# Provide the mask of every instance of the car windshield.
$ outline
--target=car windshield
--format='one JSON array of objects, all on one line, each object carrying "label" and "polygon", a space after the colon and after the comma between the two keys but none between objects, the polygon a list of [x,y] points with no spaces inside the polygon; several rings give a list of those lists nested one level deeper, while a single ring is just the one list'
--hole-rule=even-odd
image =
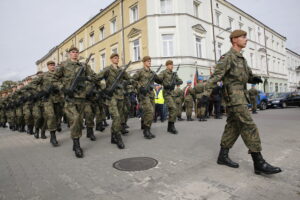
[{"label": "car windshield", "polygon": [[290,94],[288,93],[276,93],[278,94],[274,94],[274,98],[284,98]]}]

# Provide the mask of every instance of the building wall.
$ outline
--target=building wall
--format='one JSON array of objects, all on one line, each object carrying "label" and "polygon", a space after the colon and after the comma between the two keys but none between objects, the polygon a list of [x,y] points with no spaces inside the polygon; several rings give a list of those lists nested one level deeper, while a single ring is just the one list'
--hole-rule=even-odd
[{"label": "building wall", "polygon": [[297,90],[298,87],[300,87],[300,76],[299,69],[297,72],[297,68],[298,70],[300,66],[300,55],[288,49],[286,49],[287,60],[287,64],[288,76],[289,76],[288,81],[288,90],[292,92],[293,91]]}]

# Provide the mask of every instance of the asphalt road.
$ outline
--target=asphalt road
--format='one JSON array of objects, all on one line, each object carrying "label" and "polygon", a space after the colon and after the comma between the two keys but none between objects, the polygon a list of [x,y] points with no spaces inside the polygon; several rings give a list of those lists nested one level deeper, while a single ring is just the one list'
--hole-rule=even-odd
[{"label": "asphalt road", "polygon": [[[253,163],[241,138],[237,142],[230,152],[231,159],[240,163],[240,168],[234,169],[216,164],[220,140],[226,119],[219,120],[211,119],[207,122],[179,122],[175,124],[180,134],[174,136],[166,132],[167,123],[157,123],[153,125],[152,131],[157,137],[152,140],[145,140],[140,130],[140,121],[136,119],[129,119],[130,134],[124,138],[126,149],[120,150],[110,143],[110,129],[106,129],[104,133],[96,132],[97,142],[91,142],[84,136],[81,140],[85,155],[84,159],[78,159],[74,156],[69,132],[64,125],[64,131],[58,134],[59,147],[53,149],[48,140],[37,140],[30,136],[23,133],[11,132],[6,129],[0,129],[0,200],[17,200],[21,199],[36,200],[42,199],[69,200],[184,200],[250,200],[254,199],[265,200],[300,200],[300,108],[289,108],[287,109],[276,109],[261,111],[253,117],[259,129],[262,141],[263,155],[268,162],[283,169],[282,173],[269,176],[261,176],[253,174]],[[125,172],[114,169],[112,165],[116,160],[139,156],[151,157],[159,161],[158,165],[150,170],[138,172]]]}]

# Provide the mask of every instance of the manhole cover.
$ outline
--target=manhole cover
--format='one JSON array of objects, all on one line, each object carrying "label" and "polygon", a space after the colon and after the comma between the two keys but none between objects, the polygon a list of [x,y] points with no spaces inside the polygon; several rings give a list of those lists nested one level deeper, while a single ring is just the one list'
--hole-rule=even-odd
[{"label": "manhole cover", "polygon": [[124,171],[142,171],[150,169],[154,167],[158,164],[158,161],[152,158],[146,157],[137,157],[135,158],[130,158],[124,159],[117,161],[113,164],[113,167],[119,170]]}]

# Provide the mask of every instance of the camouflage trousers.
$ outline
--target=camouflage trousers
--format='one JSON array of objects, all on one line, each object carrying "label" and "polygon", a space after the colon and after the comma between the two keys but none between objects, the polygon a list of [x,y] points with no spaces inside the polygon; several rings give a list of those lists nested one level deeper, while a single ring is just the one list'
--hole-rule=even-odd
[{"label": "camouflage trousers", "polygon": [[33,107],[32,104],[26,103],[23,108],[23,111],[25,123],[28,126],[33,126],[34,124],[33,116],[32,111]]},{"label": "camouflage trousers", "polygon": [[152,124],[154,116],[154,109],[155,103],[154,105],[154,100],[148,96],[145,96],[140,98],[140,106],[142,110],[143,114],[142,116],[143,120],[143,124],[147,127],[150,128]]},{"label": "camouflage trousers", "polygon": [[40,101],[36,102],[35,102],[32,109],[33,120],[34,122],[34,127],[38,129],[42,129],[43,127],[44,118],[43,115],[43,106]]},{"label": "camouflage trousers", "polygon": [[94,120],[95,116],[95,113],[93,107],[93,103],[91,102],[86,102],[85,104],[84,111],[84,115],[85,123],[86,127],[91,128],[93,128],[95,124]]},{"label": "camouflage trousers", "polygon": [[256,98],[250,98],[250,102],[252,106],[252,112],[255,112],[257,109],[257,103]]},{"label": "camouflage trousers", "polygon": [[224,132],[221,141],[221,147],[226,148],[230,148],[234,145],[240,134],[245,144],[248,148],[250,152],[259,152],[263,149],[261,147],[261,143],[259,133],[255,123],[254,123],[252,119],[249,111],[247,105],[239,105],[235,106],[227,107],[228,111],[227,124],[226,124]]},{"label": "camouflage trousers", "polygon": [[16,113],[16,121],[17,125],[21,126],[25,125],[25,122],[23,112],[23,106],[19,106],[18,108],[17,106]]},{"label": "camouflage trousers", "polygon": [[124,116],[124,121],[122,121],[122,123],[126,123],[128,121],[130,109],[131,105],[130,100],[128,96],[125,96],[124,99],[124,104],[123,108]]},{"label": "camouflage trousers", "polygon": [[176,102],[176,103],[177,117],[180,118],[181,118],[182,112],[182,102]]},{"label": "camouflage trousers", "polygon": [[174,97],[173,97],[170,95],[166,95],[164,96],[165,102],[166,106],[167,104],[169,114],[169,118],[168,121],[171,122],[175,122],[176,120],[177,110],[175,102]]},{"label": "camouflage trousers", "polygon": [[16,114],[15,109],[9,109],[7,112],[7,120],[10,125],[16,125]]},{"label": "camouflage trousers", "polygon": [[5,110],[1,110],[0,113],[0,123],[6,123],[7,119],[6,115],[5,111],[6,112]]},{"label": "camouflage trousers", "polygon": [[106,119],[105,111],[104,108],[104,104],[101,102],[96,102],[94,105],[95,114],[96,120],[96,124],[100,123],[101,122]]},{"label": "camouflage trousers", "polygon": [[113,97],[112,97],[110,101],[108,101],[108,105],[110,114],[112,118],[112,122],[111,131],[112,134],[120,134],[121,130],[121,123],[125,121],[124,118],[124,111],[123,113],[124,105],[124,99],[117,99]]},{"label": "camouflage trousers", "polygon": [[187,118],[190,118],[192,116],[193,106],[193,101],[186,101],[184,102],[186,113]]},{"label": "camouflage trousers", "polygon": [[43,103],[43,108],[44,114],[43,112],[44,118],[44,128],[48,130],[49,131],[56,131],[59,126],[60,126],[62,115],[62,108],[61,103],[54,103],[51,101],[46,101],[44,102]]},{"label": "camouflage trousers", "polygon": [[197,99],[197,118],[201,118],[205,116],[206,106],[207,108],[207,103],[203,102],[201,102],[201,99]]},{"label": "camouflage trousers", "polygon": [[82,135],[83,122],[84,110],[86,106],[86,101],[84,100],[69,100],[71,101],[66,101],[64,106],[64,110],[67,116],[68,122],[70,126],[71,138],[74,139],[80,138]]}]

